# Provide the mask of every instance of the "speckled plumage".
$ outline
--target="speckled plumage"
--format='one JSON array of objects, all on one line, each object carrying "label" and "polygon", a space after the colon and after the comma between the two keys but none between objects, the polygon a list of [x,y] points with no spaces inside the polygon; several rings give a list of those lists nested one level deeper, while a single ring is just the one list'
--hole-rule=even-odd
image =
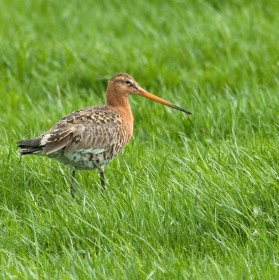
[{"label": "speckled plumage", "polygon": [[[19,148],[22,155],[31,154],[44,155],[61,162],[72,169],[74,178],[75,169],[82,169],[87,170],[98,169],[100,173],[102,186],[105,186],[104,179],[104,166],[116,156],[120,153],[131,137],[133,132],[133,115],[128,100],[129,94],[137,94],[187,113],[191,113],[190,112],[151,94],[142,89],[130,75],[123,73],[118,73],[109,81],[106,95],[107,105],[99,105],[78,110],[62,118],[50,129],[41,135],[31,140],[22,140],[17,142]],[[71,189],[71,193],[73,197],[75,192],[72,180]]]},{"label": "speckled plumage", "polygon": [[[126,123],[118,112],[112,107],[104,105],[98,105],[100,106],[90,107],[76,111],[66,116],[59,121],[49,130],[37,138],[34,139],[33,142],[39,142],[42,150],[37,153],[44,154],[63,163],[73,169],[84,169],[88,170],[98,168],[104,165],[114,158],[123,148],[130,138],[126,131]],[[26,149],[22,147],[22,154]],[[23,142],[19,143],[23,147]]]}]

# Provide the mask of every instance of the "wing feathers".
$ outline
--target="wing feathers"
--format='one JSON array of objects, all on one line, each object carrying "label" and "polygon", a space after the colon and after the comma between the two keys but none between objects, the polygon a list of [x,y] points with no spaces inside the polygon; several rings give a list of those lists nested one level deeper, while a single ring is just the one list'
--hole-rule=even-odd
[{"label": "wing feathers", "polygon": [[52,141],[50,140],[46,143],[44,148],[43,151],[46,155],[56,152],[61,149],[67,146],[68,143],[72,135],[73,134],[69,133],[68,134],[61,138],[56,138]]},{"label": "wing feathers", "polygon": [[[112,108],[108,106],[96,106],[77,111],[63,118],[53,127],[45,133],[35,139],[29,140],[22,140],[17,143],[23,154],[36,152],[41,150],[43,154],[49,155],[58,151],[64,148],[64,153],[69,153],[73,151],[79,151],[84,150],[89,152],[89,150],[93,153],[100,153],[105,151],[120,144],[123,146],[123,143],[117,143],[118,138],[128,137],[124,132],[123,127],[124,123],[122,117]],[[127,142],[128,138],[122,141]]]}]

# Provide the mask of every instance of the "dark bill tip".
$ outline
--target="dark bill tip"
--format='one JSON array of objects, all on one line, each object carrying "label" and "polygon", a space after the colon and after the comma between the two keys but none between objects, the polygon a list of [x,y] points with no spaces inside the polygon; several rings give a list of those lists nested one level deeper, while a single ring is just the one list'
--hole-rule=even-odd
[{"label": "dark bill tip", "polygon": [[173,105],[173,108],[183,112],[187,114],[192,114],[192,112],[191,112],[176,105]]}]

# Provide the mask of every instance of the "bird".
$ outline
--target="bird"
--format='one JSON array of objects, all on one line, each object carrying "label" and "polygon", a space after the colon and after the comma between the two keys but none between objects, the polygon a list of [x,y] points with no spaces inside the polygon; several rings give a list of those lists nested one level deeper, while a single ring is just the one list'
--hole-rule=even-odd
[{"label": "bird", "polygon": [[106,91],[106,104],[84,108],[73,112],[60,119],[54,126],[39,136],[32,139],[18,141],[17,145],[20,150],[20,155],[42,155],[61,162],[71,169],[70,195],[74,198],[76,193],[75,184],[75,176],[76,170],[92,170],[96,169],[99,170],[101,189],[106,189],[104,170],[105,165],[107,164],[120,153],[132,137],[133,131],[133,114],[128,99],[129,95],[136,95],[141,96],[183,112],[187,114],[191,114],[191,112],[178,106],[155,95],[150,93],[141,87],[131,75],[124,73],[117,73],[108,81],[108,85]]}]

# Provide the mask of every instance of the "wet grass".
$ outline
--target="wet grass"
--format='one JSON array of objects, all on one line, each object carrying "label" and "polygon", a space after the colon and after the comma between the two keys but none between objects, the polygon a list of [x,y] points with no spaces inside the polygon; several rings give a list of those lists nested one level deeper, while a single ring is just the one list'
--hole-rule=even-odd
[{"label": "wet grass", "polygon": [[[129,1],[99,2],[83,1],[1,1],[0,8],[5,12],[0,19],[0,73],[0,122],[2,129],[0,155],[0,206],[1,220],[0,276],[7,279],[278,279],[278,240],[279,148],[278,127],[279,121],[278,76],[278,37],[279,23],[277,2],[262,1],[175,1],[167,2],[155,1],[133,4]],[[138,97],[130,97],[135,119],[135,130],[133,138],[122,154],[106,167],[108,190],[104,197],[99,193],[99,178],[96,172],[79,172],[77,197],[74,201],[69,194],[69,171],[57,163],[44,158],[20,157],[15,145],[16,140],[38,135],[64,115],[79,108],[103,103],[107,81],[115,72],[129,72],[147,90],[192,111],[193,115],[189,116]]]}]

